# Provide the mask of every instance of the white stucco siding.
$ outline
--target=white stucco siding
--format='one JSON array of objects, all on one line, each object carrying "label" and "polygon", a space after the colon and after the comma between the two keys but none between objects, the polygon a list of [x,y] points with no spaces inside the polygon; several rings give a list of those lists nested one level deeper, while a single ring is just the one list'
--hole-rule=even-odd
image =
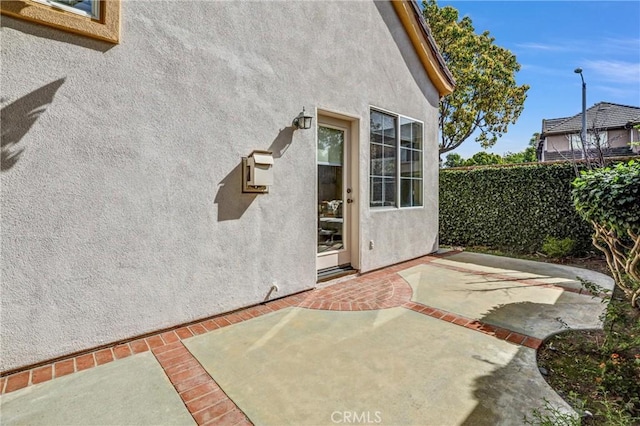
[{"label": "white stucco siding", "polygon": [[607,140],[608,146],[612,148],[621,147],[629,147],[630,142],[630,134],[629,130],[625,129],[617,129],[613,130],[607,130]]},{"label": "white stucco siding", "polygon": [[[9,128],[18,144],[5,147],[10,154],[24,148],[16,163],[2,171],[2,283],[1,372],[263,301],[273,282],[279,283],[281,296],[314,287],[316,278],[316,175],[315,132],[288,127],[304,105],[308,111],[323,108],[360,117],[360,190],[361,270],[368,270],[428,253],[437,247],[437,94],[421,66],[393,10],[387,2],[152,2],[124,1],[122,5],[122,44],[113,46],[3,16],[2,33],[2,82],[3,133]],[[370,104],[425,121],[425,208],[412,210],[379,212],[368,209],[369,114]],[[267,196],[240,193],[240,158],[255,149],[273,149],[275,182]]]},{"label": "white stucco siding", "polygon": [[[555,135],[547,136],[547,149],[546,147],[547,152],[558,152],[569,151],[571,147],[570,146],[570,141],[566,134],[562,134],[560,135]],[[580,148],[574,145],[574,150],[579,150]]]},{"label": "white stucco siding", "polygon": [[[389,43],[386,31],[377,32],[372,48],[378,53],[374,69],[366,89],[371,105],[416,119],[424,122],[424,204],[423,208],[399,209],[369,209],[369,126],[368,109],[364,114],[364,130],[361,134],[363,150],[360,163],[361,181],[361,271],[368,271],[437,251],[438,219],[438,108],[439,96],[415,54],[410,42],[388,2],[375,2],[388,28],[393,28],[394,43]],[[373,251],[368,245],[373,240]]]}]

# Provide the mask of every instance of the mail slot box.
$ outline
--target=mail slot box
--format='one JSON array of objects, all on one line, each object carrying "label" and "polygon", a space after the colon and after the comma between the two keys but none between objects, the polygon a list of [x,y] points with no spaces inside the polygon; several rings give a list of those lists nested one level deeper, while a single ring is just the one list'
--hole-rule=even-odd
[{"label": "mail slot box", "polygon": [[273,175],[273,167],[274,161],[272,152],[268,151],[253,151],[249,156],[247,160],[248,176],[247,185],[254,186],[268,186],[273,185],[274,180]]}]

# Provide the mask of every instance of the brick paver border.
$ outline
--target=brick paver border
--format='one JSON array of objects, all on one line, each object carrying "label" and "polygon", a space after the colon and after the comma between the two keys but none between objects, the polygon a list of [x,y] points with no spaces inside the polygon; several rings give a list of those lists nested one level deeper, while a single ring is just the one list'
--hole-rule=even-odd
[{"label": "brick paver border", "polygon": [[[309,298],[315,291],[322,295],[330,293],[329,288],[308,291],[228,313],[219,315],[137,338],[59,358],[43,363],[3,373],[0,377],[0,394],[12,392],[34,384],[40,383],[140,353],[180,341],[184,339],[285,308],[308,303]],[[365,274],[353,279],[360,283],[378,284],[404,269],[457,253],[453,251],[425,256]],[[389,301],[381,302],[375,309],[396,306],[404,302],[405,293],[399,299],[400,293],[390,296]],[[335,305],[340,310],[357,310],[357,305],[347,303]],[[353,280],[349,280],[340,284],[345,285]],[[399,286],[397,279],[393,281]],[[405,289],[400,291],[407,293]]]},{"label": "brick paver border", "polygon": [[187,349],[180,340],[151,350],[189,411],[198,425],[222,424],[227,425],[252,425],[248,418],[226,394],[206,371],[193,355]]},{"label": "brick paver border", "polygon": [[481,321],[462,316],[443,310],[430,307],[413,301],[404,303],[403,307],[422,314],[460,326],[489,335],[508,342],[534,349],[538,349],[542,344],[543,340],[530,336],[518,333],[514,331],[504,328],[485,323]]},{"label": "brick paver border", "polygon": [[[430,263],[437,258],[433,256],[427,259],[423,258],[397,265],[372,274],[368,274],[331,286],[309,292],[305,300],[297,306],[305,308],[321,310],[350,311],[375,310],[396,307],[403,307],[422,314],[495,337],[509,342],[537,350],[544,341],[540,339],[453,313],[411,301],[413,292],[411,286],[397,273],[411,267],[426,264],[467,273],[494,278],[503,281],[514,281],[514,278],[504,274],[487,273],[469,269],[435,263]],[[517,282],[527,285],[566,289],[531,279]]]},{"label": "brick paver border", "polygon": [[[0,379],[0,394],[5,394],[29,386],[88,369],[142,352],[151,351],[162,367],[195,420],[199,425],[224,420],[226,424],[251,424],[244,414],[226,395],[180,341],[185,339],[289,307],[339,311],[354,311],[375,310],[400,307],[479,332],[519,345],[537,349],[543,341],[534,337],[411,301],[412,287],[397,273],[412,267],[429,263],[436,259],[456,254],[458,250],[422,257],[358,276],[329,286],[289,296],[262,304],[206,319],[128,341],[96,349],[3,375]],[[504,281],[515,281],[508,275],[482,272],[455,266],[431,263],[435,266],[489,277]],[[575,289],[562,287],[530,279],[516,281],[523,284],[558,288],[565,291],[580,292]]]},{"label": "brick paver border", "polygon": [[400,306],[412,297],[412,290],[409,284],[396,273],[392,273],[381,276],[377,275],[373,277],[365,275],[327,287],[310,292],[305,299],[297,306],[310,309],[340,311],[353,311],[376,310]]},{"label": "brick paver border", "polygon": [[133,355],[151,350],[155,354],[159,349],[196,335],[224,327],[269,313],[300,304],[304,299],[304,294],[297,294],[237,311],[206,319],[155,334],[116,344],[60,359],[52,360],[46,364],[30,367],[17,372],[9,373],[0,377],[0,394],[6,394],[23,388],[27,386],[40,383],[70,374],[91,368]]}]

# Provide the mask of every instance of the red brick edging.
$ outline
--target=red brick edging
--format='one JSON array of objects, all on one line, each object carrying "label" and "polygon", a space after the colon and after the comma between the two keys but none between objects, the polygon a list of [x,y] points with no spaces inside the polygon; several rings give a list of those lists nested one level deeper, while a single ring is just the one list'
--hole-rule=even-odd
[{"label": "red brick edging", "polygon": [[[297,306],[302,308],[341,311],[359,311],[385,309],[395,307],[403,307],[428,316],[481,332],[512,343],[536,349],[542,344],[542,340],[424,305],[411,301],[412,290],[408,283],[396,273],[408,268],[429,263],[436,259],[458,253],[454,251],[437,255],[429,255],[356,277],[334,285],[287,297],[256,306],[203,320],[167,331],[51,362],[50,364],[8,374],[0,378],[0,394],[9,393],[27,386],[44,382],[133,355],[151,350],[163,367],[168,376],[176,365],[170,364],[164,365],[161,354],[167,351],[175,351],[181,347],[188,353],[181,340],[289,307]],[[512,281],[513,277],[505,275],[480,272],[448,265],[432,264],[439,267]],[[577,291],[532,280],[517,280],[524,284],[558,288],[568,291]],[[193,399],[183,399],[186,405],[193,402]],[[194,415],[205,409],[200,407],[200,411],[190,412]],[[194,366],[190,375],[199,370]],[[200,420],[209,421],[204,414]],[[210,381],[217,387],[214,380],[209,376]],[[196,404],[190,404],[197,408]]]},{"label": "red brick edging", "polygon": [[365,275],[335,285],[312,291],[298,306],[310,309],[340,311],[353,311],[376,310],[400,306],[412,297],[412,290],[408,283],[397,274],[391,274],[390,276],[378,278],[372,278]]},{"label": "red brick edging", "polygon": [[187,338],[276,311],[292,306],[296,306],[304,299],[303,295],[297,294],[263,304],[211,318],[145,337],[117,344],[104,348],[53,361],[46,365],[29,368],[0,377],[0,394],[10,393],[28,386],[44,382],[111,362],[115,360],[151,350],[155,353],[158,348],[173,344]]},{"label": "red brick edging", "polygon": [[518,333],[514,331],[482,322],[478,320],[469,318],[442,310],[434,308],[411,301],[404,303],[403,307],[428,316],[454,324],[492,336],[505,341],[534,349],[538,349],[543,342],[543,340],[530,336]]},{"label": "red brick edging", "polygon": [[[410,267],[429,263],[434,266],[481,275],[488,275],[494,278],[513,281],[513,277],[505,275],[491,274],[453,266],[431,263],[436,257],[429,257],[403,263],[383,270],[368,274],[331,286],[309,292],[305,300],[297,306],[311,309],[341,311],[351,311],[374,310],[398,307],[403,307],[428,316],[486,334],[508,342],[536,349],[542,344],[542,340],[534,337],[525,335],[505,328],[491,325],[478,320],[466,317],[411,301],[413,293],[411,286],[396,273]],[[555,286],[528,279],[520,282],[527,285],[532,285],[559,288]]]},{"label": "red brick edging", "polygon": [[248,418],[226,394],[190,352],[186,348],[180,340],[174,343],[152,349],[152,352],[160,364],[190,413],[198,425],[220,424],[229,425],[252,425]]}]

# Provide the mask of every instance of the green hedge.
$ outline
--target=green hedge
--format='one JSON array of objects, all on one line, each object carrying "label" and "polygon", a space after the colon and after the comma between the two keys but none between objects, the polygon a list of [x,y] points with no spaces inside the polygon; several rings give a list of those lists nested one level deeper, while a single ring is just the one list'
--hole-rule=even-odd
[{"label": "green hedge", "polygon": [[612,231],[618,236],[626,236],[629,230],[636,234],[640,232],[640,162],[631,160],[627,163],[620,163],[613,167],[608,167],[581,173],[580,178],[574,181],[572,193],[575,207],[579,214],[588,222],[592,221]]},{"label": "green hedge", "polygon": [[581,219],[574,208],[571,196],[571,183],[576,177],[571,163],[557,164],[534,164],[505,167],[487,167],[471,169],[444,169],[440,171],[440,243],[446,245],[482,246],[521,253],[532,253],[540,250],[546,237],[575,239],[577,253],[592,249],[591,240],[592,230],[588,223]]}]

